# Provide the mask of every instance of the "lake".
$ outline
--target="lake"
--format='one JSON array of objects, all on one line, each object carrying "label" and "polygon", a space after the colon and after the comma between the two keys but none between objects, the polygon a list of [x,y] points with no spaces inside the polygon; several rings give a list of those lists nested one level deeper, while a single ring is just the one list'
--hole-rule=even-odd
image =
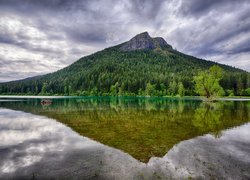
[{"label": "lake", "polygon": [[123,97],[48,97],[53,100],[51,104],[41,104],[41,97],[10,97],[0,96],[0,179],[48,179],[52,178],[61,179],[161,179],[171,178],[176,179],[184,178],[219,179],[223,178],[230,179],[250,179],[250,99],[241,100],[235,99],[223,99],[213,103],[205,103],[196,98],[157,98]]}]

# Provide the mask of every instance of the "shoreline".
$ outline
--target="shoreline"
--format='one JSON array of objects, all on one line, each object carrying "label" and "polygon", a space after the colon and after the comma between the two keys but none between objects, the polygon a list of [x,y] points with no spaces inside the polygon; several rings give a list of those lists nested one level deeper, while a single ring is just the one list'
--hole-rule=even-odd
[{"label": "shoreline", "polygon": [[[15,98],[20,99],[24,98],[31,99],[55,99],[80,98],[137,98],[154,99],[152,98],[159,99],[176,99],[181,100],[181,99],[185,100],[190,99],[194,99],[203,101],[206,98],[203,96],[182,96],[184,97],[176,96],[67,96],[45,95],[39,96],[41,95],[0,95],[0,98],[6,98],[13,99]],[[236,96],[228,97],[224,96],[226,97],[218,97],[213,100],[218,101],[250,101],[250,97],[244,96]]]}]

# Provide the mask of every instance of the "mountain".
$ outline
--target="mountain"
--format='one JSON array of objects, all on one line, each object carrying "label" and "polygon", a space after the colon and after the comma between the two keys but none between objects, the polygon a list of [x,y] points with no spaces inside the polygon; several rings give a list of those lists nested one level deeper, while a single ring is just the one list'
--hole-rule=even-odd
[{"label": "mountain", "polygon": [[188,95],[195,95],[193,78],[198,72],[206,70],[214,65],[220,66],[223,70],[224,75],[220,83],[224,90],[226,95],[247,95],[246,91],[250,86],[250,76],[248,72],[225,65],[216,63],[211,61],[204,60],[184,54],[174,49],[161,37],[152,38],[146,31],[137,35],[130,40],[116,46],[105,49],[88,56],[81,58],[69,66],[56,72],[32,78],[4,83],[0,83],[0,94],[10,94],[53,95],[154,95],[158,96],[167,95],[177,95],[181,91]]}]

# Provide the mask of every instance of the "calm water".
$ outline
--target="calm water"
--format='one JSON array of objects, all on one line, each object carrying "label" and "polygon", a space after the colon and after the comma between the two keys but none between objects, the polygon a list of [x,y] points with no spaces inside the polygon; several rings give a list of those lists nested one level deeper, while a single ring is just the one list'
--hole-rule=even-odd
[{"label": "calm water", "polygon": [[[234,177],[249,178],[250,162],[250,124],[250,101],[221,101],[214,103],[203,103],[196,99],[152,98],[111,98],[107,97],[65,98],[53,99],[52,105],[41,105],[41,99],[33,98],[0,98],[0,155],[1,159],[0,168],[0,176],[8,178],[23,177],[33,178],[40,177],[64,177],[68,175],[77,179],[81,177],[90,178],[110,178],[110,173],[114,177],[126,177],[130,174],[139,179],[145,177],[161,176],[182,177],[208,177],[221,175],[221,177]],[[230,166],[231,162],[238,167]],[[233,168],[236,172],[230,173]],[[215,169],[216,165],[221,166]],[[145,163],[149,166],[144,167]]]}]

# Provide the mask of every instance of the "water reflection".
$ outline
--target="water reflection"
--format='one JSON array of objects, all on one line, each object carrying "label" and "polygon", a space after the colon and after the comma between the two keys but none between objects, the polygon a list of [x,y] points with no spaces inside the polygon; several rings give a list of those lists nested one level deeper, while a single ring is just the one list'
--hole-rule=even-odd
[{"label": "water reflection", "polygon": [[[141,164],[129,156],[117,150],[110,148],[84,137],[80,136],[69,128],[64,125],[46,117],[34,115],[27,113],[0,108],[0,155],[1,159],[0,164],[0,179],[67,179],[110,179],[115,172],[109,172],[110,168],[115,169],[112,162],[114,161],[122,164],[119,159],[115,160],[118,157],[122,158],[126,162],[132,163],[138,167],[130,170],[132,172],[139,169]],[[103,166],[107,158],[109,165]],[[123,176],[123,172],[119,172],[119,176]],[[129,170],[127,164],[123,166]]]},{"label": "water reflection", "polygon": [[[250,132],[250,123],[244,125],[221,132],[220,138],[217,138],[212,135],[207,135],[188,140],[180,143],[169,151],[163,158],[151,158],[150,163],[153,167],[157,166],[160,170],[164,172],[164,168],[168,167],[170,163],[176,170],[175,174],[179,174],[179,178],[186,177],[191,177],[195,179],[249,179],[250,177]],[[161,164],[160,166],[156,165]]]},{"label": "water reflection", "polygon": [[[68,127],[56,121],[45,116],[40,116],[13,110],[0,108],[0,155],[1,159],[0,164],[0,179],[167,179],[171,178],[176,179],[185,179],[189,178],[202,179],[250,179],[250,138],[250,123],[238,127],[221,132],[220,138],[216,138],[211,135],[207,135],[198,137],[178,143],[162,158],[152,157],[147,164],[141,163],[127,154],[116,149],[106,146],[84,137],[80,136]],[[207,108],[207,105],[201,105],[200,109]],[[209,107],[208,111],[210,111],[215,107]],[[219,121],[224,122],[221,115]],[[243,115],[242,111],[238,112]],[[207,109],[203,112],[207,113]],[[98,120],[102,122],[102,118]],[[217,110],[221,108],[216,107]],[[156,125],[154,126],[159,129]]]},{"label": "water reflection", "polygon": [[224,103],[219,102],[215,103],[202,103],[200,107],[195,110],[195,115],[193,121],[193,125],[201,132],[203,132],[205,128],[208,132],[212,132],[216,137],[219,137],[220,135],[220,131],[223,130],[224,125],[223,122],[222,115],[223,117],[223,111],[221,111],[223,104]]},{"label": "water reflection", "polygon": [[12,109],[19,110],[49,117],[65,124],[80,134],[93,139],[104,144],[123,150],[142,162],[147,162],[151,157],[156,156],[161,157],[176,144],[184,140],[190,139],[204,134],[211,133],[220,138],[222,130],[243,124],[249,121],[249,102],[220,102],[209,104],[204,104],[197,100],[183,99],[145,98],[111,98],[107,97],[101,98],[93,97],[89,98],[59,99],[54,99],[50,106],[42,106],[39,99],[35,99],[21,102],[0,102],[0,106]]}]

